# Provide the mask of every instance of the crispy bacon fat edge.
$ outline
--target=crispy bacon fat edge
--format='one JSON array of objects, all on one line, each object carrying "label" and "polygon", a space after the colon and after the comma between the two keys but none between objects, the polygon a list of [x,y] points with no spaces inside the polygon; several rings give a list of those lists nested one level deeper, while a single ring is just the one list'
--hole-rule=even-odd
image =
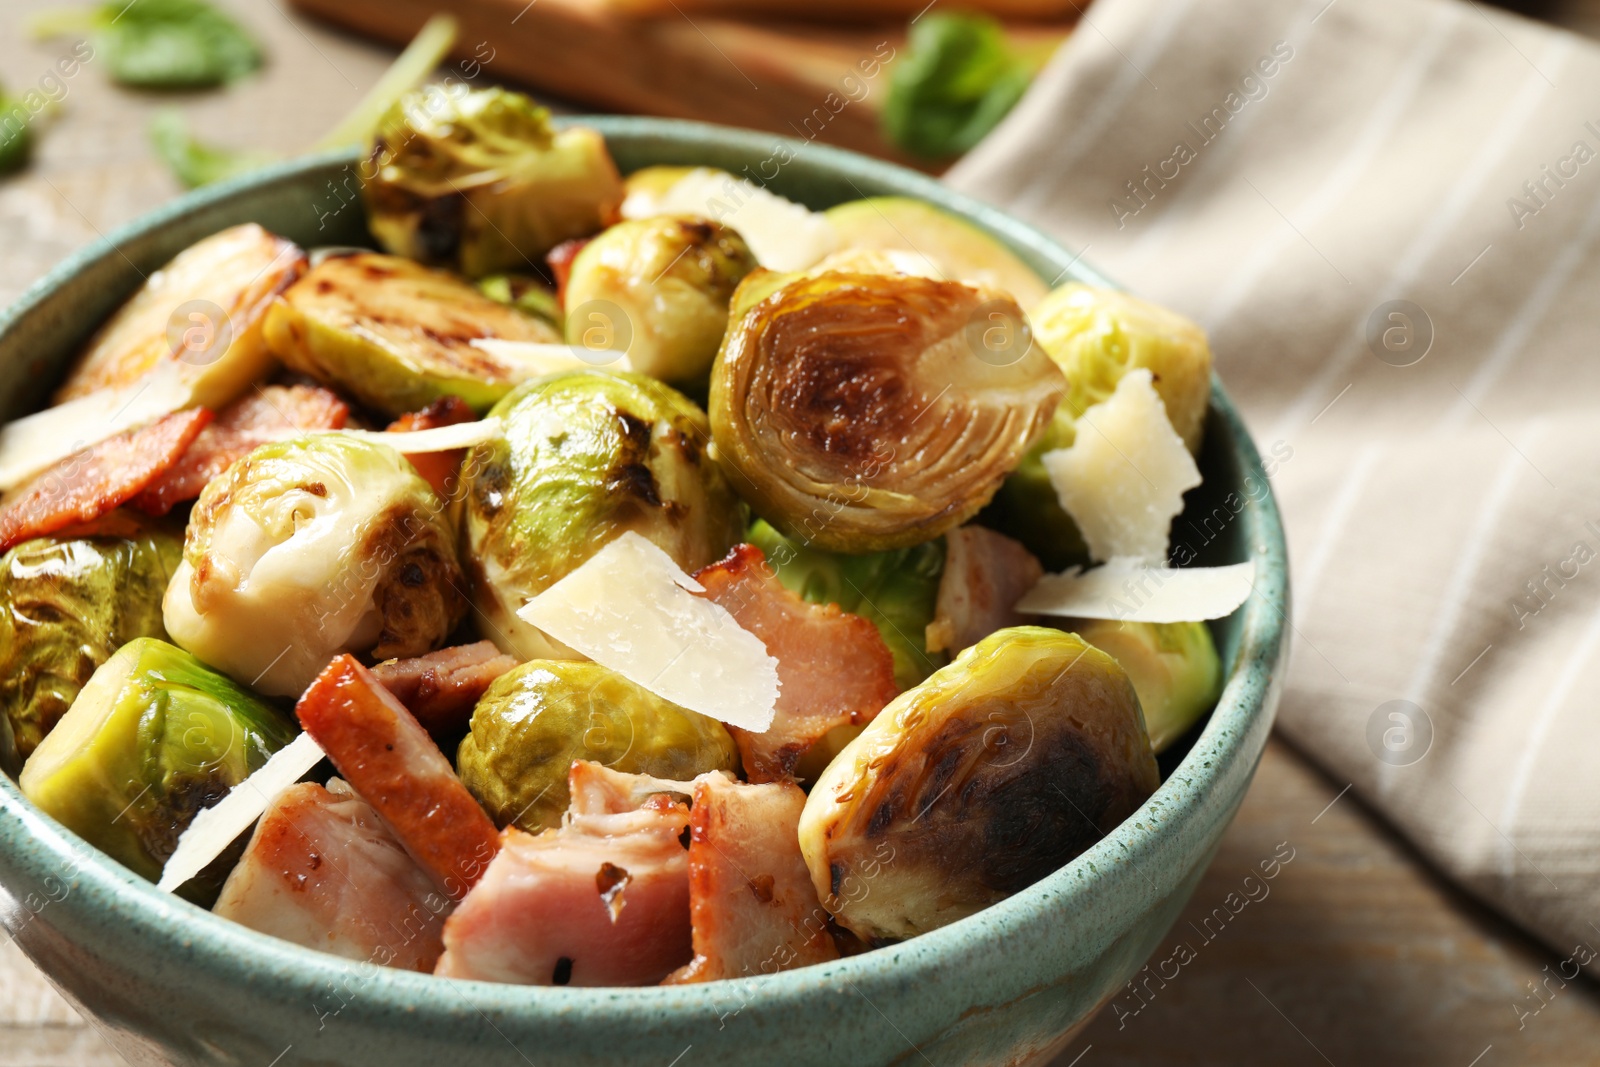
[{"label": "crispy bacon fat edge", "polygon": [[151,515],[164,515],[181,502],[197,498],[208,482],[225,471],[234,462],[263,444],[297,432],[343,429],[348,419],[349,407],[333,393],[318,386],[296,385],[260,387],[223,409],[174,464],[131,501],[135,507]]},{"label": "crispy bacon fat edge", "polygon": [[838,951],[829,929],[829,915],[820,902],[798,844],[798,822],[807,796],[789,781],[755,785],[743,784],[716,773],[696,779],[691,810],[689,864],[693,962],[670,975],[664,984],[688,983],[765,974],[838,959]]},{"label": "crispy bacon fat edge", "polygon": [[791,774],[800,757],[835,726],[868,723],[899,691],[894,680],[892,655],[873,622],[840,610],[838,606],[809,604],[783,586],[758,547],[741,543],[724,560],[700,570],[694,577],[705,587],[705,595],[732,613],[738,624],[756,635],[777,661],[781,688],[773,724],[765,733],[755,734],[730,727],[751,782],[778,781]]},{"label": "crispy bacon fat edge", "polygon": [[177,462],[213,418],[210,410],[196,408],[170,414],[150,424],[116,435],[66,458],[14,492],[0,508],[0,553],[20,542],[95,521],[136,496]]},{"label": "crispy bacon fat edge", "polygon": [[304,693],[295,711],[302,724],[327,753],[342,777],[370,804],[408,852],[451,900],[460,900],[479,879],[499,849],[499,837],[491,820],[455,775],[447,758],[405,706],[353,657],[347,654],[335,658]]},{"label": "crispy bacon fat edge", "polygon": [[[447,394],[420,410],[403,414],[386,428],[388,432],[411,432],[476,421],[476,416],[469,405],[459,397]],[[448,500],[452,497],[457,481],[456,475],[466,450],[458,449],[444,452],[417,454],[406,454],[406,458],[442,499]]]}]

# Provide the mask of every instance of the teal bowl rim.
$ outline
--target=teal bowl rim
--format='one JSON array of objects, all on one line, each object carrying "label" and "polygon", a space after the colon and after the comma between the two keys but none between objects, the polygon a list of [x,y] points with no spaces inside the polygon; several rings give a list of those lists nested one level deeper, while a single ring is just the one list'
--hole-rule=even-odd
[{"label": "teal bowl rim", "polygon": [[[722,982],[719,1000],[760,1001],[775,1007],[846,987],[857,992],[918,979],[993,944],[994,927],[1037,921],[1073,906],[1074,899],[1121,866],[1143,867],[1140,878],[1124,879],[1132,913],[1144,913],[1178,888],[1184,873],[1161,865],[1161,852],[1186,834],[1203,837],[1226,798],[1207,797],[1207,786],[1239,771],[1235,764],[1268,727],[1282,661],[1288,596],[1286,544],[1276,501],[1269,492],[1239,512],[1244,542],[1257,565],[1255,587],[1242,610],[1235,661],[1218,704],[1190,750],[1144,806],[1089,850],[1042,881],[971,917],[903,943],[824,965]],[[181,953],[186,967],[222,982],[282,982],[285,990],[321,989],[348,980],[353,968],[364,968],[361,1003],[379,1013],[397,1008],[424,1024],[432,1018],[447,1026],[460,1009],[437,994],[441,978],[338,958],[249,930],[166,893],[105,856],[26,801],[10,778],[0,774],[0,848],[17,867],[44,878],[74,871],[66,899],[50,905],[51,923],[93,937],[95,916],[115,915],[155,953]],[[1111,284],[1050,238],[1020,220],[913,171],[838,149],[745,130],[674,120],[594,116],[565,120],[594,126],[609,137],[655,138],[680,146],[715,144],[737,151],[766,152],[779,144],[840,176],[873,185],[886,182],[967,217],[1006,241],[1086,281]],[[538,987],[464,981],[473,1008],[509,1020],[557,1016],[571,1024],[615,1026],[655,1015],[706,1011],[707,990],[696,986],[625,988]],[[119,245],[245,190],[355,159],[343,151],[303,157],[179,197],[70,255],[31,287],[0,317],[0,336],[97,259],[119,254]],[[1210,413],[1225,424],[1240,471],[1261,471],[1261,459],[1240,417],[1214,377]]]}]

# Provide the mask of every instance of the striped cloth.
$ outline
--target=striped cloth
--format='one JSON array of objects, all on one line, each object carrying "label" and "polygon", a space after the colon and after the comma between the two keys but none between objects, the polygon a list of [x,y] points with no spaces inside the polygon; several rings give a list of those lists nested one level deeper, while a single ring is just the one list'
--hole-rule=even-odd
[{"label": "striped cloth", "polygon": [[1600,945],[1600,699],[1600,247],[1600,51],[1563,32],[1458,0],[1228,0],[1100,0],[1007,122],[947,176],[950,183],[1033,220],[1132,290],[1191,315],[1209,330],[1220,374],[1251,424],[1289,521],[1296,644],[1279,722],[1283,733],[1392,821],[1433,864],[1583,965]]}]

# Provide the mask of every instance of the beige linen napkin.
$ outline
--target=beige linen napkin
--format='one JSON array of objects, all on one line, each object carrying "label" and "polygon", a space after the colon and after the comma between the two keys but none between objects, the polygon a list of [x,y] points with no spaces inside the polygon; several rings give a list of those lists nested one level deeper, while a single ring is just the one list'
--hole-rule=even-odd
[{"label": "beige linen napkin", "polygon": [[1287,517],[1293,569],[1294,655],[1279,719],[1283,732],[1395,823],[1435,864],[1541,936],[1564,957],[1586,966],[1600,938],[1600,444],[1600,50],[1559,31],[1457,0],[1227,0],[1100,0],[1008,120],[949,175],[950,183],[1037,222],[1122,285],[1197,318],[1210,333],[1220,375],[1252,426]]}]

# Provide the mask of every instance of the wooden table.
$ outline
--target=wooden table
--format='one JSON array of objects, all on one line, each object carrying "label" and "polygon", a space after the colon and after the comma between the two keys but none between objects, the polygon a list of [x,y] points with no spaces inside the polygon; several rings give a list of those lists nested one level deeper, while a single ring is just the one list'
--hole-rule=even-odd
[{"label": "wooden table", "polygon": [[[1159,958],[1187,939],[1196,956],[1140,1009],[1131,997],[1121,1002],[1125,1014],[1105,1013],[1058,1062],[1089,1067],[1166,1064],[1404,1064],[1462,1067],[1593,1062],[1600,1054],[1600,998],[1591,986],[1571,984],[1520,1031],[1512,1006],[1553,956],[1437,879],[1378,820],[1290,749],[1274,742],[1216,861]],[[228,93],[159,98],[112,90],[92,61],[70,80],[54,121],[40,136],[36,163],[28,172],[0,181],[0,303],[7,302],[64,254],[179,192],[147,147],[143,126],[158,106],[180,105],[203,135],[289,152],[312,141],[351,105],[388,63],[389,51],[335,34],[263,1],[239,9],[269,47],[273,62],[262,76]],[[0,1067],[119,1064],[120,1060],[48,986],[13,946],[0,947]],[[68,46],[28,41],[17,25],[41,0],[10,0],[0,18],[0,68],[13,92],[36,83]],[[1249,905],[1212,941],[1192,929],[1284,841],[1295,853],[1264,899]]]}]

